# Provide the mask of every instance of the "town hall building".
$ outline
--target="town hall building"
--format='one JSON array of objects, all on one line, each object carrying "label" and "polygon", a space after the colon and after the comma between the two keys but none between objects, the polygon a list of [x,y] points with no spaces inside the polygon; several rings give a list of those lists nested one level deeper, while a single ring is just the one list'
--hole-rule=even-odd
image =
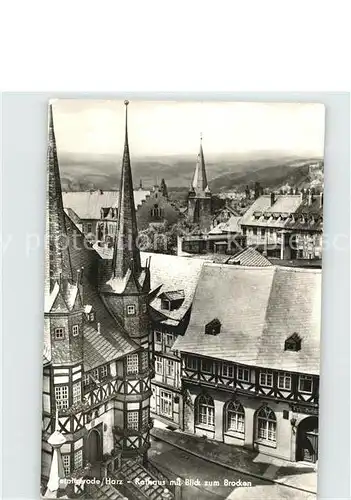
[{"label": "town hall building", "polygon": [[75,490],[71,493],[80,496],[85,493],[94,498],[162,498],[163,488],[156,486],[135,490],[132,478],[141,476],[154,482],[155,476],[148,469],[148,453],[152,423],[150,414],[151,379],[153,375],[152,350],[152,334],[149,315],[150,269],[149,260],[142,263],[136,243],[137,229],[128,139],[126,102],[126,127],[116,234],[111,261],[106,264],[94,250],[84,245],[84,236],[64,212],[52,110],[50,106],[48,158],[48,185],[46,215],[46,247],[43,370],[42,465],[42,484],[45,497],[51,498],[70,494],[62,481],[66,478],[83,476],[100,477],[107,475],[121,480],[124,485],[121,490],[111,485],[91,486],[90,491]]}]

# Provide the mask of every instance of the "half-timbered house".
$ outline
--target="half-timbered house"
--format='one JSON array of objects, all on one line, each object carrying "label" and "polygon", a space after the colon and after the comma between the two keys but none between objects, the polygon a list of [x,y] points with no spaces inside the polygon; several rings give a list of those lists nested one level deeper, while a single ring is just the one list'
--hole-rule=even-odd
[{"label": "half-timbered house", "polygon": [[[43,365],[42,474],[43,482],[47,481],[55,466],[51,436],[54,430],[60,433],[60,454],[65,476],[69,477],[89,463],[93,474],[101,474],[101,464],[109,462],[112,469],[119,468],[126,484],[129,471],[154,479],[143,467],[147,462],[147,451],[150,445],[149,433],[152,423],[150,416],[150,405],[152,369],[152,336],[149,314],[150,269],[148,260],[142,265],[136,242],[137,232],[127,132],[127,124],[122,168],[117,237],[109,267],[104,266],[101,258],[86,242],[85,238],[65,213],[63,205],[52,112],[50,107],[48,162],[48,184],[47,205],[45,295],[45,323]],[[46,496],[54,495],[49,484]],[[138,498],[149,498],[146,491],[144,497],[139,494]],[[151,498],[162,498],[156,494]],[[129,246],[124,244],[128,240]]]},{"label": "half-timbered house", "polygon": [[185,393],[184,412],[184,426],[187,431],[226,443],[245,446],[287,460],[307,460],[315,462],[318,456],[319,355],[321,270],[269,266],[262,268],[212,264],[206,263],[202,269],[196,290],[189,325],[184,336],[179,336],[172,348],[180,352],[182,361],[182,382]]}]

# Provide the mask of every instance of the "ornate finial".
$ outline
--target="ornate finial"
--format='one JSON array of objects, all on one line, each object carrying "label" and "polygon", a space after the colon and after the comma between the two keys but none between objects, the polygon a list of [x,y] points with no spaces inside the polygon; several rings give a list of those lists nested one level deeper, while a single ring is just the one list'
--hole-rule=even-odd
[{"label": "ornate finial", "polygon": [[127,107],[129,103],[129,100],[125,100],[124,103]]}]

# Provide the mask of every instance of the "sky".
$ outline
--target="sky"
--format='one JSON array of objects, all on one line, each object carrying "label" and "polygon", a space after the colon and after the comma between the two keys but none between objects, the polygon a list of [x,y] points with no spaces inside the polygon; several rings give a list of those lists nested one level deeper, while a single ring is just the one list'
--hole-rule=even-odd
[{"label": "sky", "polygon": [[[128,133],[131,156],[137,157],[197,154],[201,133],[206,156],[236,153],[248,153],[258,151],[277,151],[289,154],[316,156],[322,157],[324,153],[324,108],[323,104],[292,103],[198,102],[154,101],[131,101],[128,107]],[[125,109],[123,101],[63,99],[53,101],[54,124],[58,151],[66,154],[121,155],[123,151],[124,137]]]}]

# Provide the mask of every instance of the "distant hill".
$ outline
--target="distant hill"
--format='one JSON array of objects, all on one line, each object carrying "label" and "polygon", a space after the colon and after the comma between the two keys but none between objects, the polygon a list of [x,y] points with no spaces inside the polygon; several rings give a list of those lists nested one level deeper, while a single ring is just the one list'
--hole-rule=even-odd
[{"label": "distant hill", "polygon": [[291,187],[297,188],[320,187],[324,184],[323,165],[311,169],[311,165],[316,164],[316,159],[297,160],[289,161],[257,170],[250,170],[244,173],[231,173],[220,176],[210,181],[210,187],[213,192],[221,192],[233,190],[243,191],[247,185],[252,186],[255,182],[259,182],[263,188],[272,189],[279,189],[283,188],[288,189]]},{"label": "distant hill", "polygon": [[[273,173],[274,168],[281,168],[285,165],[297,163],[306,160],[303,158],[288,156],[280,153],[263,151],[250,154],[238,154],[214,156],[205,156],[207,173],[211,188],[215,191],[222,191],[235,186],[255,180],[261,170],[272,168],[272,173],[266,176],[269,178],[278,175]],[[106,155],[94,157],[83,155],[70,155],[59,153],[59,157],[62,185],[64,190],[87,190],[92,189],[113,190],[119,188],[120,176],[121,158]],[[169,188],[188,188],[190,184],[197,158],[196,154],[189,156],[177,156],[136,158],[132,158],[133,178],[135,186],[139,186],[140,178],[145,188],[150,187],[164,178]]]}]

